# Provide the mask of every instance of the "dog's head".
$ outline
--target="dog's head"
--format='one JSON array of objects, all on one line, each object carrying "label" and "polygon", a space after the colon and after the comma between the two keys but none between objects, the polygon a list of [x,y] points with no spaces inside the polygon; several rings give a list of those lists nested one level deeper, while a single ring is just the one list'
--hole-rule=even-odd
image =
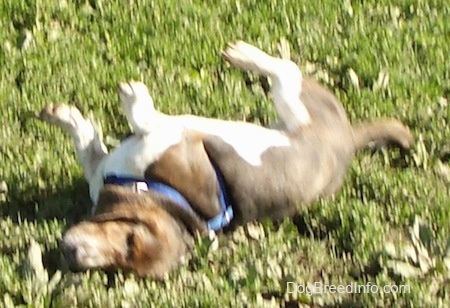
[{"label": "dog's head", "polygon": [[166,273],[179,264],[187,254],[193,243],[193,236],[196,231],[202,232],[206,229],[202,222],[196,217],[161,197],[144,194],[138,194],[127,188],[106,185],[99,198],[99,212],[89,219],[72,226],[64,235],[62,241],[62,249],[71,270],[103,269],[107,270],[121,269],[127,272],[133,272],[140,276],[147,276],[157,279],[162,279]]}]

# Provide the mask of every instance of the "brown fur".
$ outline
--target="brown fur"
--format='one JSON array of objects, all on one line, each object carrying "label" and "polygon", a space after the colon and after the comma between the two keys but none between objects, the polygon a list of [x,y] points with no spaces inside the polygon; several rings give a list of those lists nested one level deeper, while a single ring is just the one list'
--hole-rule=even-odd
[{"label": "brown fur", "polygon": [[[71,269],[80,270],[91,267],[78,256],[84,240],[92,235],[97,243],[105,243],[105,245],[97,245],[97,250],[101,252],[101,256],[104,261],[99,268],[106,269],[120,268],[126,271],[133,271],[139,276],[147,276],[157,279],[162,279],[166,273],[179,264],[182,257],[186,255],[193,245],[193,237],[196,232],[202,233],[207,230],[203,221],[191,213],[182,209],[168,200],[154,193],[144,194],[138,194],[127,188],[107,184],[100,195],[98,212],[91,218],[72,227],[65,234],[62,241],[62,246]],[[74,243],[72,238],[77,238],[78,242]]]},{"label": "brown fur", "polygon": [[[181,142],[169,148],[159,160],[147,167],[144,177],[149,178],[159,181],[176,188],[188,201],[196,212],[206,220],[215,216],[220,213],[220,207],[218,199],[218,185],[217,181],[210,181],[211,178],[215,178],[215,172],[211,164],[204,162],[209,160],[203,146],[201,133],[191,132],[185,133]],[[202,174],[202,177],[197,178],[196,174]],[[169,173],[168,170],[174,170]],[[190,180],[196,180],[192,183]]]}]

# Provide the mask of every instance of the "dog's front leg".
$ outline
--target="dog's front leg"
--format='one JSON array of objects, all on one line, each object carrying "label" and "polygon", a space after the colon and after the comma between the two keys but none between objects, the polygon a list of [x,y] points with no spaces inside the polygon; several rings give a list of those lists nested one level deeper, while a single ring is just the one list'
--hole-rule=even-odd
[{"label": "dog's front leg", "polygon": [[271,92],[279,118],[283,123],[286,129],[291,132],[296,132],[300,128],[307,126],[311,121],[309,113],[305,105],[301,102],[300,98],[302,83],[302,74],[299,68],[294,62],[273,57],[256,47],[242,41],[229,44],[222,54],[225,60],[233,66],[244,70],[248,70],[271,78],[272,82]]},{"label": "dog's front leg", "polygon": [[127,119],[135,134],[140,135],[145,135],[151,133],[157,126],[156,122],[160,116],[154,107],[153,98],[152,98],[146,85],[141,82],[119,82],[118,90],[121,104],[125,113]]},{"label": "dog's front leg", "polygon": [[60,127],[72,137],[74,142],[77,156],[79,161],[82,166],[84,175],[87,181],[90,182],[94,177],[97,168],[100,162],[107,154],[107,149],[90,120],[84,118],[81,113],[76,107],[63,104],[59,105],[50,104],[43,108],[37,117],[42,120]]}]

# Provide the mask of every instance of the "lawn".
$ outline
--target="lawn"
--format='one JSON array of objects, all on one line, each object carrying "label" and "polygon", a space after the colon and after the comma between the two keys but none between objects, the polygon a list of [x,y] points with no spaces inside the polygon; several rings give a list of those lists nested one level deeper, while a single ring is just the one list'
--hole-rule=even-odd
[{"label": "lawn", "polygon": [[[4,0],[0,5],[0,162],[0,306],[58,307],[233,306],[416,306],[450,306],[450,250],[446,247],[450,237],[450,60],[450,4],[448,0],[291,1],[287,0],[196,0],[114,1],[92,0]],[[359,153],[353,161],[342,190],[335,197],[317,201],[308,210],[299,205],[303,218],[297,229],[293,222],[252,224],[229,235],[219,237],[219,248],[215,251],[207,240],[198,240],[193,258],[162,282],[94,271],[74,274],[67,271],[58,250],[58,241],[67,227],[87,216],[91,205],[87,187],[76,159],[71,141],[62,131],[35,120],[31,115],[50,102],[70,103],[95,116],[111,144],[128,133],[129,128],[118,102],[117,82],[134,79],[144,81],[149,87],[159,109],[170,114],[188,113],[267,124],[274,119],[273,108],[255,76],[229,68],[219,56],[227,41],[243,39],[273,54],[280,54],[280,42],[288,42],[291,57],[305,73],[316,77],[340,99],[354,123],[378,117],[395,117],[407,124],[414,134],[416,145],[410,153],[382,150],[372,153]],[[301,286],[320,282],[324,285],[409,286],[405,292],[316,292],[312,295],[290,291],[288,281]]]}]

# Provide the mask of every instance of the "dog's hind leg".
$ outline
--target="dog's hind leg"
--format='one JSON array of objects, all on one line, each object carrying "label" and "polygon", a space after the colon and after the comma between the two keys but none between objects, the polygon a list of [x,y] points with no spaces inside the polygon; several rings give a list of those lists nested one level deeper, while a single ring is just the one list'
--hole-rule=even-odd
[{"label": "dog's hind leg", "polygon": [[57,105],[49,104],[43,108],[37,117],[46,122],[60,127],[70,135],[74,141],[77,157],[82,166],[84,175],[87,181],[90,182],[93,178],[96,170],[100,162],[107,154],[107,149],[90,120],[84,118],[79,110],[75,107],[63,104]]},{"label": "dog's hind leg", "polygon": [[302,86],[302,74],[299,68],[294,62],[273,57],[256,47],[242,41],[228,44],[227,48],[223,51],[222,56],[233,66],[244,70],[248,70],[256,73],[270,77],[272,81],[271,93],[274,101],[276,110],[279,117],[288,131],[295,132],[300,128],[307,126],[311,120],[310,115],[305,105],[301,102],[300,97]]}]

